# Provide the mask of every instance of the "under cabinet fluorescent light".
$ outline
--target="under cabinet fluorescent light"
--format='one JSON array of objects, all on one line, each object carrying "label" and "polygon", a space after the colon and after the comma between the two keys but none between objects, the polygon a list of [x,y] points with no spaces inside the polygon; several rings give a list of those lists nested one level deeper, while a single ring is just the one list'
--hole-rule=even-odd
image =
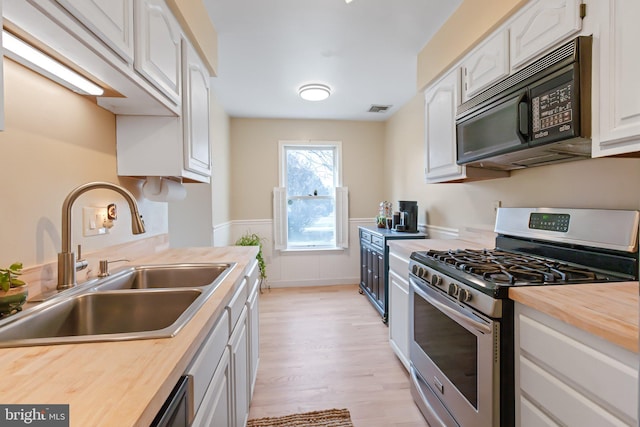
[{"label": "under cabinet fluorescent light", "polygon": [[103,94],[104,90],[87,79],[23,41],[7,31],[3,30],[2,35],[2,43],[5,55],[19,63],[82,95],[91,95],[98,96]]}]

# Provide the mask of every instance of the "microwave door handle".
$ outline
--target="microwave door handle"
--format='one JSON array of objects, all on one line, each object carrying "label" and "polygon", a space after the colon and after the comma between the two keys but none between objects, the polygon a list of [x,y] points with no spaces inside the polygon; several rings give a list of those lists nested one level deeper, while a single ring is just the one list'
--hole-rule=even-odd
[{"label": "microwave door handle", "polygon": [[522,143],[525,144],[529,141],[529,103],[527,98],[527,94],[525,91],[520,97],[517,104],[518,112],[518,127],[517,134]]}]

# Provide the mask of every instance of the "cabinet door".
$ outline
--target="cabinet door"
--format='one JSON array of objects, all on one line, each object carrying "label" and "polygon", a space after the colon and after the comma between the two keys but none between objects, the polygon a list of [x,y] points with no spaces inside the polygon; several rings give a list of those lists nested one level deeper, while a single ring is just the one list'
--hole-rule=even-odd
[{"label": "cabinet door", "polygon": [[180,27],[163,0],[137,0],[137,5],[135,17],[136,22],[135,53],[134,65],[136,70],[153,84],[176,105],[180,105],[181,93],[181,36]]},{"label": "cabinet door", "polygon": [[389,274],[389,337],[392,348],[407,370],[409,370],[409,287],[408,281],[395,271],[390,269]]},{"label": "cabinet door", "polygon": [[231,426],[231,388],[230,365],[230,357],[228,348],[226,348],[222,356],[205,395],[200,409],[195,416],[192,425],[194,427],[208,427]]},{"label": "cabinet door", "polygon": [[184,146],[184,169],[207,176],[211,176],[211,160],[210,123],[210,97],[209,74],[192,45],[185,40],[183,44],[184,57],[183,62],[183,81],[184,85],[183,114]]},{"label": "cabinet door", "polygon": [[250,295],[248,301],[248,324],[249,328],[248,332],[249,338],[249,379],[248,384],[249,388],[248,393],[248,399],[249,403],[253,394],[257,374],[259,359],[259,290],[259,279],[256,279],[257,284],[254,286],[254,290]]},{"label": "cabinet door", "polygon": [[516,70],[521,68],[533,59],[579,32],[582,26],[582,19],[580,15],[580,6],[581,0],[536,0],[520,12],[509,27],[510,39],[510,55],[511,69]]},{"label": "cabinet door", "polygon": [[60,4],[116,53],[128,63],[133,63],[134,54],[133,33],[134,29],[133,22],[133,0],[56,0]]},{"label": "cabinet door", "polygon": [[366,248],[367,268],[367,277],[365,286],[371,293],[375,293],[374,288],[374,269],[373,265],[374,261],[373,251],[368,247]]},{"label": "cabinet door", "polygon": [[248,396],[248,351],[247,328],[247,309],[245,307],[229,340],[231,359],[232,395],[233,421],[231,425],[238,427],[244,427],[247,421],[249,405]]},{"label": "cabinet door", "polygon": [[426,166],[425,173],[427,182],[439,182],[444,180],[464,177],[464,171],[462,166],[457,165],[456,131],[455,120],[456,109],[459,103],[459,69],[455,68],[441,80],[425,92],[425,149],[426,157],[425,162]]},{"label": "cabinet door", "polygon": [[463,83],[463,102],[469,99],[509,75],[509,45],[508,30],[502,30],[492,36],[478,48],[464,59],[462,63]]},{"label": "cabinet door", "polygon": [[594,58],[594,67],[598,67],[599,75],[593,82],[599,86],[599,105],[593,106],[594,113],[599,113],[599,135],[594,135],[593,157],[636,152],[640,152],[640,80],[640,59],[637,46],[640,39],[640,27],[637,22],[640,12],[640,3],[636,0],[608,0],[599,17],[601,21],[600,36],[600,58]]},{"label": "cabinet door", "polygon": [[[4,99],[4,88],[3,67],[0,67],[0,131],[4,131],[5,127]],[[2,0],[0,0],[0,23],[2,23]],[[2,34],[0,31],[0,46],[2,43]]]},{"label": "cabinet door", "polygon": [[368,271],[367,248],[361,241],[360,252],[361,269],[360,276],[360,282],[361,286],[365,288],[367,287]]},{"label": "cabinet door", "polygon": [[377,274],[376,272],[378,292],[377,296],[378,302],[381,307],[385,307],[385,305],[387,298],[387,290],[385,284],[385,275],[386,269],[384,259],[384,254],[377,252],[376,254],[377,260],[376,264],[377,268]]}]

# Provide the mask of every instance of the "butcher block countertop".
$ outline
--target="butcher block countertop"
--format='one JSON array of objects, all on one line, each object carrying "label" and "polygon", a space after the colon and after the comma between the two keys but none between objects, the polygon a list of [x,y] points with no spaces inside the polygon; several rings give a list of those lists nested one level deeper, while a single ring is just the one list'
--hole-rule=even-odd
[{"label": "butcher block countertop", "polygon": [[0,392],[2,404],[70,404],[70,425],[79,427],[92,426],[148,426],[151,422],[230,299],[257,253],[257,247],[233,247],[172,249],[133,260],[128,265],[149,264],[165,264],[185,262],[237,262],[236,266],[194,316],[174,338],[113,342],[89,343],[0,349]]},{"label": "butcher block countertop", "polygon": [[514,288],[509,289],[509,297],[514,300],[572,325],[620,346],[628,350],[638,353],[639,297],[639,282],[620,282],[618,283],[609,283],[555,286],[537,286]]}]

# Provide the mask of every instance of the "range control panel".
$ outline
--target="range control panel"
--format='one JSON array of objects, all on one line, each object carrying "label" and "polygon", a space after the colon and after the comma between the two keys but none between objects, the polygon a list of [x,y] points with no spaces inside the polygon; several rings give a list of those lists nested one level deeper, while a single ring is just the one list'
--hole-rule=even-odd
[{"label": "range control panel", "polygon": [[529,228],[532,229],[562,232],[567,232],[569,227],[570,219],[570,214],[542,213],[531,213],[529,220]]}]

